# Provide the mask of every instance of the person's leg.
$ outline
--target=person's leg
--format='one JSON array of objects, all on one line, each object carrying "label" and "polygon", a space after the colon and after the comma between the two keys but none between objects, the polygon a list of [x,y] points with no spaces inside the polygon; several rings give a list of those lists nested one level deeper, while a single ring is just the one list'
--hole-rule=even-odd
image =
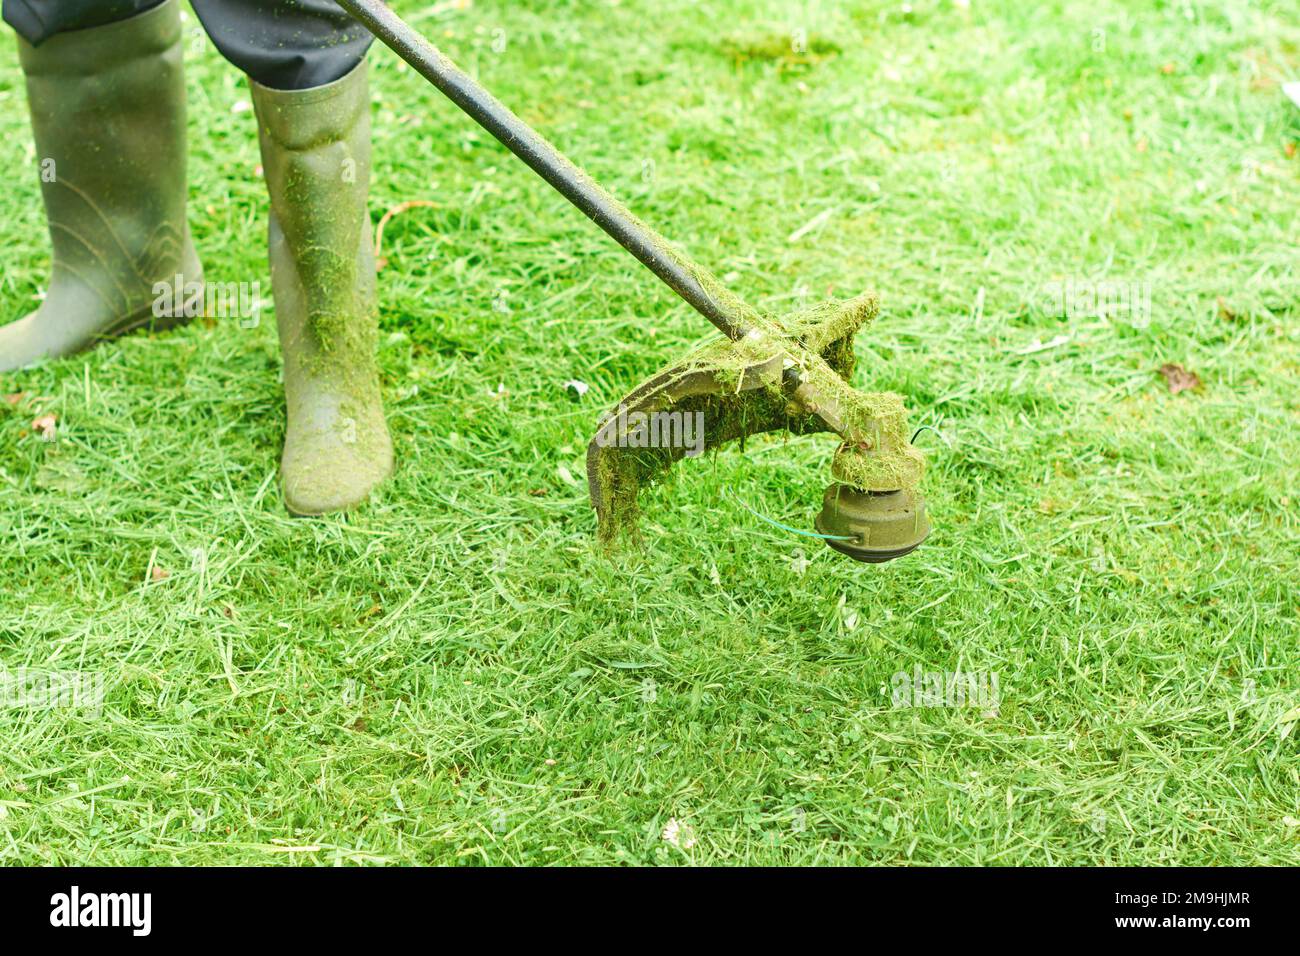
[{"label": "person's leg", "polygon": [[[65,355],[140,326],[173,324],[172,297],[159,298],[159,283],[198,288],[202,277],[186,224],[185,117],[178,1],[26,3],[4,0],[4,18],[20,30],[19,46],[52,245],[52,273],[44,301],[34,313],[0,328],[0,372],[22,367],[44,358]],[[163,315],[157,310],[160,299],[169,307]]]},{"label": "person's leg", "polygon": [[333,3],[311,0],[254,3],[249,0],[194,0],[195,8],[221,51],[249,74],[270,203],[269,250],[278,329],[282,348],[288,422],[281,466],[285,503],[293,513],[310,515],[345,509],[361,502],[391,473],[394,453],[384,417],[375,358],[377,319],[371,227],[367,204],[370,169],[370,104],[364,56],[370,36]]}]

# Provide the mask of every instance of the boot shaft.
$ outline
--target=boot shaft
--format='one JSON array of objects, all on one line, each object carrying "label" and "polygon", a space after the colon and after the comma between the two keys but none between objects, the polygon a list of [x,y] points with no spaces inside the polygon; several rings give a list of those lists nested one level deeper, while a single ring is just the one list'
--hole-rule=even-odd
[{"label": "boot shaft", "polygon": [[25,76],[44,201],[49,221],[57,282],[61,270],[82,276],[101,274],[102,284],[128,290],[168,278],[180,267],[185,238],[186,170],[186,119],[178,0],[168,0],[160,6],[129,19],[98,27],[58,34],[36,47],[19,38],[20,60]]},{"label": "boot shaft", "polygon": [[306,91],[279,91],[251,82],[272,217],[272,271],[279,315],[281,301],[297,303],[299,296],[282,293],[288,284],[300,286],[303,316],[281,315],[295,344],[310,350],[353,352],[357,359],[373,351],[375,312],[375,280],[367,200],[370,174],[370,105],[365,62],[336,82]]}]

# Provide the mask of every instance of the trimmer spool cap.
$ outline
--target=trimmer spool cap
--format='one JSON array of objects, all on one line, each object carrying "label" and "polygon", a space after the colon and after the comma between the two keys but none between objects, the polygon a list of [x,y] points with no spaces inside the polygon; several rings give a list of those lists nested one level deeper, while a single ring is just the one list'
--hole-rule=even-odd
[{"label": "trimmer spool cap", "polygon": [[825,492],[822,509],[815,521],[817,532],[831,536],[825,539],[830,547],[857,560],[870,563],[880,563],[904,556],[917,548],[929,534],[930,528],[923,497],[919,493],[911,491],[865,491],[838,482],[830,485]]}]

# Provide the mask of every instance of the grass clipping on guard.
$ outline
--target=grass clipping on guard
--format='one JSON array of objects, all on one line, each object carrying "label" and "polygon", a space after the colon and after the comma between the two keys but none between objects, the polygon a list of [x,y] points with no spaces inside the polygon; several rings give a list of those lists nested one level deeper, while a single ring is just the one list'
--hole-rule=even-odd
[{"label": "grass clipping on guard", "polygon": [[824,418],[783,388],[785,370],[797,364],[800,377],[820,399],[834,404],[845,439],[835,453],[831,472],[837,481],[870,491],[915,490],[925,468],[922,454],[908,442],[906,412],[902,397],[893,393],[859,393],[848,384],[855,367],[854,335],[876,318],[880,307],[874,292],[848,300],[826,302],[802,311],[779,316],[759,314],[698,267],[693,270],[709,293],[747,321],[755,331],[735,342],[720,335],[640,385],[602,419],[588,451],[588,475],[593,507],[597,511],[600,541],[607,549],[621,542],[639,543],[639,491],[662,477],[690,450],[678,442],[656,441],[652,424],[657,413],[679,413],[701,423],[703,436],[696,449],[711,450],[755,434],[780,430],[799,435],[832,430]]}]

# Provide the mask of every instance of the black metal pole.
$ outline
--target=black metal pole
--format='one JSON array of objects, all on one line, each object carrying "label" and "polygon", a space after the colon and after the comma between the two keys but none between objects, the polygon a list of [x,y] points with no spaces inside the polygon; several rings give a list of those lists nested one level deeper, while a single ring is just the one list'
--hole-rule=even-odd
[{"label": "black metal pole", "polygon": [[601,187],[410,26],[379,0],[336,0],[378,38],[577,207],[719,329],[734,340],[743,336],[749,329],[740,317],[732,315],[710,296],[688,269],[666,251],[666,243],[658,234],[632,216]]}]

